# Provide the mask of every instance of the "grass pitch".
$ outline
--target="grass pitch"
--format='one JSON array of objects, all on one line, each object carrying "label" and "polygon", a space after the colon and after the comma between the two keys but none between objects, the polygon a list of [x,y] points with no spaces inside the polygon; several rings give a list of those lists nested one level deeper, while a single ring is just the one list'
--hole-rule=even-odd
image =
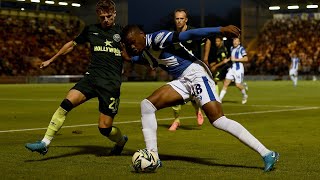
[{"label": "grass pitch", "polygon": [[295,89],[290,81],[275,82],[267,81],[259,82],[249,81],[249,97],[247,105],[241,105],[241,94],[234,86],[229,88],[223,103],[224,112],[228,117],[241,123],[267,147],[280,153],[280,160],[272,172],[263,173],[263,162],[260,156],[230,135],[214,128],[206,120],[202,127],[197,126],[193,108],[189,103],[183,106],[181,113],[182,126],[175,132],[168,131],[173,115],[171,108],[164,109],[157,112],[158,124],[158,143],[160,155],[163,165],[156,173],[146,174],[138,174],[131,171],[131,157],[136,150],[145,147],[141,129],[139,102],[165,83],[123,83],[119,113],[116,117],[115,123],[129,139],[122,156],[107,156],[113,144],[99,133],[97,126],[98,116],[98,104],[96,98],[76,108],[70,112],[64,126],[51,144],[49,151],[45,156],[30,152],[24,147],[25,143],[42,139],[52,115],[73,84],[54,84],[0,85],[0,173],[1,179],[167,179],[318,179],[320,175],[320,130],[320,100],[320,82],[301,81]]}]

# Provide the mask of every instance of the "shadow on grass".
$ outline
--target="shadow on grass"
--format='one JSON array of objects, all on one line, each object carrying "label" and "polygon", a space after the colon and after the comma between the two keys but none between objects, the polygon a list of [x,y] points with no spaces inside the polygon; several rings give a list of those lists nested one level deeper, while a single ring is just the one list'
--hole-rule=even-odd
[{"label": "shadow on grass", "polygon": [[[43,161],[47,161],[56,159],[69,157],[83,155],[87,155],[89,154],[94,155],[100,157],[110,156],[109,153],[110,152],[112,148],[111,147],[107,147],[90,145],[86,145],[82,146],[53,146],[51,147],[58,148],[75,148],[80,150],[73,152],[71,152],[66,154],[55,156],[48,157],[40,159],[34,160],[25,160],[26,163],[39,162]],[[184,161],[186,162],[198,164],[210,166],[218,166],[222,167],[239,168],[259,169],[263,169],[262,167],[250,166],[241,165],[225,164],[217,163],[213,162],[214,158],[204,158],[194,157],[184,156],[170,155],[160,154],[161,160],[162,162],[169,161]],[[136,151],[137,150],[124,149],[121,156],[127,156],[131,157]],[[164,166],[165,168],[165,163]]]},{"label": "shadow on grass", "polygon": [[223,103],[232,104],[241,104],[241,102],[239,101],[225,100],[223,100]]},{"label": "shadow on grass", "polygon": [[[100,157],[101,156],[111,156],[109,154],[112,148],[112,147],[97,146],[91,145],[84,145],[82,146],[50,146],[49,153],[54,147],[54,149],[63,148],[69,148],[76,149],[78,150],[73,150],[73,152],[68,153],[61,155],[54,156],[42,158],[43,159],[33,160],[27,160],[24,162],[29,162],[44,161],[62,158],[75,156],[84,155],[95,155]],[[123,156],[130,156],[134,153],[123,150],[122,155]]]},{"label": "shadow on grass", "polygon": [[179,161],[183,161],[192,163],[205,165],[210,166],[231,167],[229,168],[241,168],[258,169],[264,169],[261,167],[253,166],[237,165],[231,164],[227,164],[215,163],[213,158],[200,158],[196,157],[180,156],[166,155],[160,154],[161,160],[162,161],[175,161],[175,160]]}]

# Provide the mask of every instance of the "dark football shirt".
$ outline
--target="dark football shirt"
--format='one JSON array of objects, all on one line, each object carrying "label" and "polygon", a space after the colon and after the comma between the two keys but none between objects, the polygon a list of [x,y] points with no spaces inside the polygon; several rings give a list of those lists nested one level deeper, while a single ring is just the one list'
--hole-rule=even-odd
[{"label": "dark football shirt", "polygon": [[109,81],[115,81],[116,85],[121,85],[121,76],[123,65],[123,61],[121,55],[120,44],[122,27],[116,24],[112,27],[104,30],[100,24],[94,24],[86,26],[79,36],[73,40],[78,44],[82,44],[87,42],[90,43],[91,58],[91,62],[89,66],[88,70],[86,74],[88,74],[99,77]]},{"label": "dark football shirt", "polygon": [[[189,58],[191,60],[197,60],[193,58],[196,57],[197,59],[201,59],[201,44],[206,40],[188,40],[190,41],[182,42],[181,43],[185,48],[185,49],[178,44],[175,44],[167,48],[174,52],[180,52],[179,55],[185,58]],[[185,53],[186,49],[187,50],[195,56],[193,57],[184,57]],[[194,29],[194,27],[188,25],[186,30]],[[176,31],[176,29],[170,29],[170,31]]]}]

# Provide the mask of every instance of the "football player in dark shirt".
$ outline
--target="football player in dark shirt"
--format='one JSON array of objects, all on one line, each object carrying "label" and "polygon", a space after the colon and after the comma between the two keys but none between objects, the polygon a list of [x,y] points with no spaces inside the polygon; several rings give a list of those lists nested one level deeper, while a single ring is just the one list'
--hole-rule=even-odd
[{"label": "football player in dark shirt", "polygon": [[97,97],[99,101],[99,111],[100,111],[98,127],[101,134],[107,137],[116,144],[109,154],[114,155],[120,155],[124,146],[128,139],[126,135],[122,135],[121,131],[116,127],[112,126],[114,118],[118,111],[119,99],[120,95],[121,77],[123,62],[121,55],[121,48],[120,44],[122,27],[116,24],[115,23],[116,10],[115,3],[111,0],[99,0],[96,6],[96,13],[100,20],[100,24],[95,24],[86,26],[79,36],[67,43],[50,59],[42,63],[40,68],[45,68],[58,59],[59,56],[64,55],[72,51],[77,44],[90,43],[91,59],[91,63],[83,78],[73,87],[69,91],[66,97],[53,115],[44,137],[41,141],[25,144],[26,148],[44,155],[48,152],[48,147],[55,135],[61,128],[66,118],[66,116],[72,109],[85,102],[93,98]]},{"label": "football player in dark shirt", "polygon": [[[228,51],[226,47],[224,46],[223,42],[223,38],[220,36],[212,36],[208,38],[207,39],[204,55],[204,61],[209,67],[211,72],[212,72],[216,86],[216,90],[219,95],[219,92],[218,81],[224,80],[227,72],[229,67],[231,67],[232,63],[233,62],[228,61]],[[215,46],[213,48],[212,45],[213,42],[215,42]]]},{"label": "football player in dark shirt", "polygon": [[[190,41],[175,43],[177,44],[173,44],[169,47],[166,49],[173,52],[173,51],[183,56],[185,55],[185,50],[189,51],[189,52],[195,56],[190,58],[194,60],[199,59],[201,59],[201,48],[202,40],[188,40]],[[187,30],[193,29],[195,28],[187,24],[188,20],[188,12],[186,9],[180,8],[182,9],[176,9],[174,12],[174,18],[175,26],[172,30],[172,31],[183,32]],[[180,120],[179,118],[181,109],[181,105],[177,105],[172,107],[174,114],[174,118],[175,118],[172,124],[169,129],[171,131],[175,131],[180,125]],[[201,108],[197,105],[195,101],[191,101],[191,103],[194,107],[197,118],[198,125],[200,126],[203,124],[204,120],[201,110]]]}]

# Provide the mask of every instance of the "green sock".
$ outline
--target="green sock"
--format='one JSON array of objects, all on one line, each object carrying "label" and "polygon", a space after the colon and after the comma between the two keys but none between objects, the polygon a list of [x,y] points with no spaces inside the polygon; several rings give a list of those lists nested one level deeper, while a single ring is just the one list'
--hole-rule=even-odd
[{"label": "green sock", "polygon": [[123,137],[122,133],[121,133],[120,129],[114,126],[113,126],[111,131],[108,137],[111,141],[115,142],[116,144],[121,146],[125,144],[126,141],[125,140]]},{"label": "green sock", "polygon": [[177,106],[172,106],[172,107],[174,114],[174,118],[177,119],[179,118],[181,107],[181,105],[175,105]]},{"label": "green sock", "polygon": [[216,93],[219,97],[219,86],[217,84],[215,87]]},{"label": "green sock", "polygon": [[46,132],[45,134],[45,138],[51,141],[56,133],[59,131],[63,124],[66,118],[66,116],[68,112],[62,108],[60,106],[53,115]]},{"label": "green sock", "polygon": [[179,123],[180,125],[180,120],[181,119],[177,118],[173,121]]},{"label": "green sock", "polygon": [[196,115],[200,109],[200,108],[196,102],[195,101],[191,101],[191,103],[196,112]]}]

